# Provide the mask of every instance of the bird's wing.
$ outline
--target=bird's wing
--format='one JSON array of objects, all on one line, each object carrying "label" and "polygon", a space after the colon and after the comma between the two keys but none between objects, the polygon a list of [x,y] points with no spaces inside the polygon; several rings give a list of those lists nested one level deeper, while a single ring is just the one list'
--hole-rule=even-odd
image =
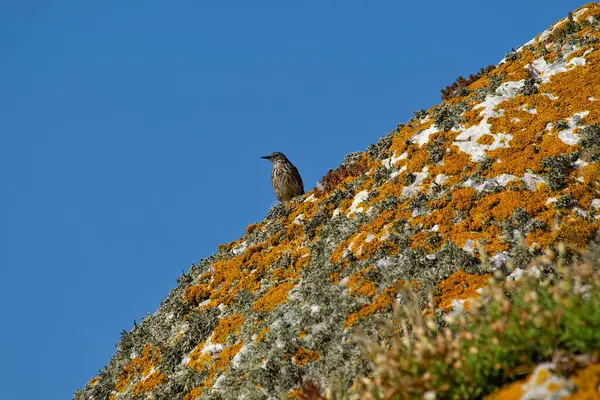
[{"label": "bird's wing", "polygon": [[298,179],[300,186],[302,190],[302,194],[306,193],[305,192],[303,182],[300,174],[297,168],[292,164],[293,171],[295,175]]}]

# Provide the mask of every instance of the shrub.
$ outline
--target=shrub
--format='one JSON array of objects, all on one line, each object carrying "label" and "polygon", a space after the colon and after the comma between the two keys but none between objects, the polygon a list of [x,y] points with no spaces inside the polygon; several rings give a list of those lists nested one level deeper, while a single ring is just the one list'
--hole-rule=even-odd
[{"label": "shrub", "polygon": [[478,73],[474,74],[470,74],[468,78],[466,79],[461,76],[458,77],[452,84],[441,90],[442,96],[442,100],[446,101],[452,98],[464,96],[468,95],[471,91],[466,87],[481,77],[487,74],[495,68],[492,64],[486,67],[481,69]]}]

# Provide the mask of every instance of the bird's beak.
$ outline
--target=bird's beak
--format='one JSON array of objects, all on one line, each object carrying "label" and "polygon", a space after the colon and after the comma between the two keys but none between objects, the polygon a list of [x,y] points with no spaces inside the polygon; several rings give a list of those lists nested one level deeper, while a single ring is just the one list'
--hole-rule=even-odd
[{"label": "bird's beak", "polygon": [[271,159],[271,156],[262,156],[261,158],[269,160]]}]

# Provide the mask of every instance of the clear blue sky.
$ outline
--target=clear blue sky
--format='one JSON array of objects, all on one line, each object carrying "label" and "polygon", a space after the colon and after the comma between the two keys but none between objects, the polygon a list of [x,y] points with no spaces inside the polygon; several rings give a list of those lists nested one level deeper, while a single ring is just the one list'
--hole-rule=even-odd
[{"label": "clear blue sky", "polygon": [[440,90],[460,75],[468,75],[491,63],[497,63],[510,48],[522,44],[585,1],[439,1],[419,2],[379,1],[27,1],[0,2],[0,297],[2,308],[0,336],[0,385],[3,399],[67,399],[108,362],[121,331],[155,309],[191,263],[216,251],[218,245],[239,238],[248,224],[262,219],[275,200],[270,184],[270,164],[259,156],[281,150],[298,166],[308,190],[349,152],[363,150],[418,109],[440,102]]}]

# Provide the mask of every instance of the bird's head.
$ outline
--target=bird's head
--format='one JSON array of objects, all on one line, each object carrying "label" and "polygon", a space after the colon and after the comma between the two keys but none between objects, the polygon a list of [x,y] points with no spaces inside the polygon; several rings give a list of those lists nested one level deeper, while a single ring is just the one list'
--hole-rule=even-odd
[{"label": "bird's head", "polygon": [[261,158],[266,159],[270,161],[274,164],[278,163],[287,162],[288,160],[286,156],[283,153],[279,152],[274,152],[269,155],[261,157]]}]

